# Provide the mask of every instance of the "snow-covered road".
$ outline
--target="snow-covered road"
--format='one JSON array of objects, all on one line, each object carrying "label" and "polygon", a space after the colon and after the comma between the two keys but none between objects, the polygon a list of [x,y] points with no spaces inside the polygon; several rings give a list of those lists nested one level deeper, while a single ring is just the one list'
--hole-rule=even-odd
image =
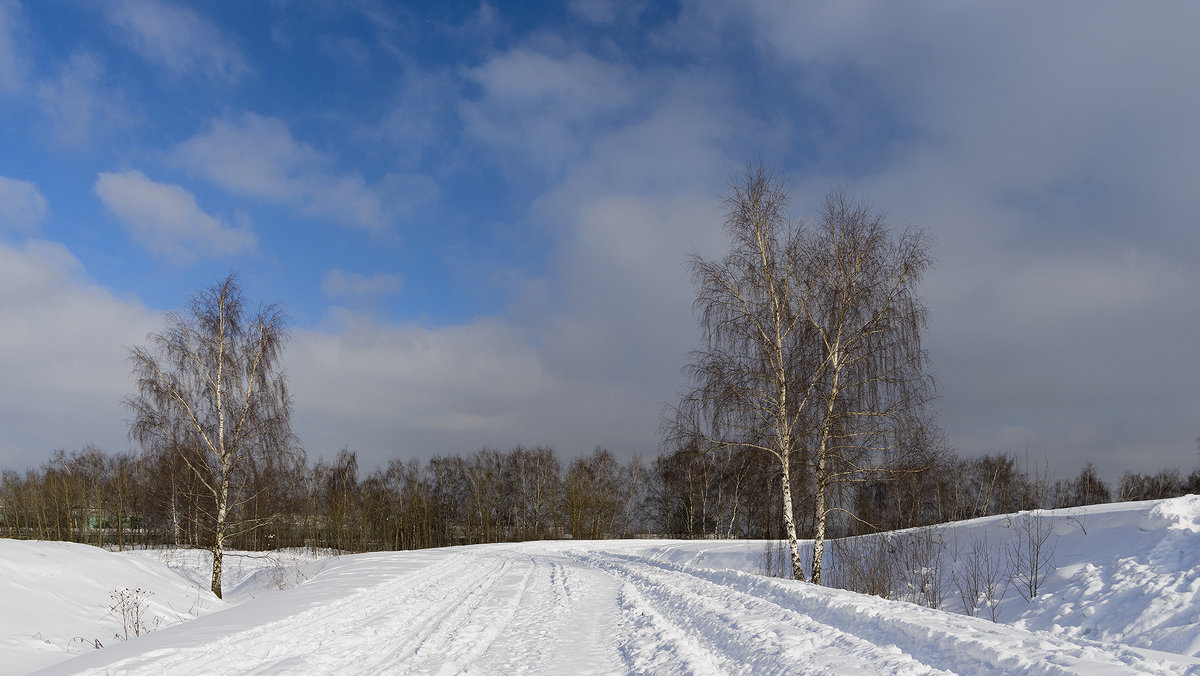
[{"label": "snow-covered road", "polygon": [[47,673],[269,673],[273,674],[480,673],[928,673],[1161,674],[1200,673],[1200,661],[1194,658],[1028,631],[897,602],[745,573],[680,565],[661,558],[662,543],[627,541],[596,543],[543,542],[348,556],[329,560],[303,584],[54,665]]}]

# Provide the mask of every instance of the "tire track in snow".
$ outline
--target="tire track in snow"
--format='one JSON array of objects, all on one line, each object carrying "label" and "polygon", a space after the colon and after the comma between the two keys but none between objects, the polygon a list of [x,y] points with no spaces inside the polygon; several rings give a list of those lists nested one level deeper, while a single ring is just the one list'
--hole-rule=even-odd
[{"label": "tire track in snow", "polygon": [[[289,599],[289,592],[263,599],[269,605],[257,616],[253,602],[208,617],[190,635],[181,627],[154,634],[139,655],[114,657],[90,673],[252,674],[461,673],[886,673],[1036,673],[1049,674],[1200,673],[1200,667],[1123,646],[1037,633],[866,596],[738,572],[699,569],[633,555],[631,546],[612,544],[598,548],[582,543],[529,543],[350,557],[295,590],[302,602]],[[294,608],[286,617],[278,610]]]},{"label": "tire track in snow", "polygon": [[[461,665],[471,664],[484,653],[511,619],[523,597],[533,568],[521,565],[517,571],[509,571],[515,565],[511,558],[479,556],[477,562],[488,571],[482,579],[466,584],[460,579],[455,582],[465,593],[447,595],[448,603],[440,604],[434,616],[425,620],[414,638],[402,643],[391,652],[391,660],[376,665],[390,670],[403,669],[409,671],[439,673],[457,673]],[[521,579],[514,586],[517,591],[511,595],[503,593],[508,586],[499,584],[505,577]]]},{"label": "tire track in snow", "polygon": [[461,584],[480,573],[478,557],[463,553],[455,553],[381,583],[366,588],[334,601],[252,629],[229,634],[202,646],[192,646],[164,654],[157,651],[116,663],[96,673],[135,672],[184,674],[243,673],[378,673],[381,659],[371,657],[390,644],[396,636],[404,636],[440,609],[452,608],[474,588]]},{"label": "tire track in snow", "polygon": [[[597,570],[582,570],[556,551],[501,546],[435,553],[424,566],[389,578],[379,575],[387,567],[371,563],[376,582],[346,595],[277,620],[214,636],[211,640],[167,650],[153,650],[97,668],[90,673],[168,673],[182,675],[220,673],[272,674],[481,673],[557,673],[563,664],[580,665],[572,671],[611,671],[620,664],[615,653],[591,645],[597,636],[609,635],[586,626],[600,615],[603,627],[612,596],[590,590],[592,578],[609,579]],[[355,560],[335,572],[343,578],[334,583],[334,589],[355,578]],[[376,559],[387,562],[392,555],[383,554]],[[598,608],[581,607],[597,601]]]},{"label": "tire track in snow", "polygon": [[537,545],[477,549],[469,574],[452,581],[460,590],[446,593],[446,602],[409,627],[397,627],[398,632],[413,631],[413,637],[403,639],[382,658],[371,662],[371,670],[392,673],[560,673],[563,664],[581,665],[572,671],[612,671],[613,660],[604,658],[588,643],[597,637],[591,634],[585,641],[564,641],[588,609],[579,607],[588,590],[582,579],[588,575],[599,576],[598,570],[581,570],[577,565],[564,565],[558,552],[531,552]]},{"label": "tire track in snow", "polygon": [[641,673],[782,673],[834,674],[857,673],[930,674],[952,673],[922,664],[893,646],[878,646],[856,636],[821,623],[807,616],[696,578],[684,569],[664,570],[639,559],[591,553],[580,557],[580,561],[605,570],[624,583],[619,599],[631,632],[624,640],[623,649],[630,671]]},{"label": "tire track in snow", "polygon": [[476,666],[474,670],[495,673],[527,673],[533,668],[549,669],[559,645],[559,624],[571,607],[563,600],[561,587],[563,576],[558,564],[530,554],[522,562],[528,569],[520,588],[502,619],[493,623],[495,630],[487,644],[464,659],[454,661],[463,667]]},{"label": "tire track in snow", "polygon": [[[504,555],[517,558],[530,569],[520,585],[509,585],[504,588],[519,588],[519,599],[513,599],[511,610],[493,623],[497,629],[484,650],[479,650],[465,659],[454,659],[464,672],[506,674],[621,673],[622,664],[611,638],[616,616],[612,601],[615,591],[608,576],[590,567],[582,567],[564,557],[560,549],[547,548],[541,543],[529,543],[506,550]],[[596,580],[605,583],[597,589]]]},{"label": "tire track in snow", "polygon": [[[842,673],[855,670],[877,673],[1175,674],[1180,666],[1125,646],[1041,634],[908,605],[898,614],[895,602],[739,572],[696,569],[615,553],[593,552],[579,556],[580,561],[605,569],[638,592],[627,596],[626,612],[643,636],[633,636],[626,646],[632,669],[640,670],[647,664],[679,672],[710,671],[688,657],[698,655],[717,663],[716,671],[728,673]],[[672,653],[683,658],[678,667],[637,647]],[[649,621],[640,620],[638,613],[651,617]]]}]

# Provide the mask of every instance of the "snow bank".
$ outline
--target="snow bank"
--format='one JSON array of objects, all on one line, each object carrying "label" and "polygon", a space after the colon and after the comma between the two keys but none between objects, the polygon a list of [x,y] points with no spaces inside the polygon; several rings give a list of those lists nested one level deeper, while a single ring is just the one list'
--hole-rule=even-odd
[{"label": "snow bank", "polygon": [[[300,550],[268,554],[241,552],[227,553],[223,573],[223,600],[210,592],[211,554],[203,550],[154,549],[114,552],[84,544],[0,539],[0,654],[6,658],[0,669],[1,673],[27,673],[78,655],[113,646],[140,635],[170,627],[269,593],[295,586],[320,571],[322,557]],[[141,616],[135,623],[132,613],[140,603]],[[128,613],[123,613],[120,602],[123,592]]]},{"label": "snow bank", "polygon": [[1195,656],[1200,655],[1200,496],[1191,495],[1167,500],[1124,504],[1122,509],[1084,508],[1074,515],[1055,514],[1056,519],[1073,518],[1079,521],[1079,529],[1059,538],[1056,554],[1057,568],[1047,582],[1046,593],[1025,606],[1010,600],[1007,610],[1012,621],[1019,626]]},{"label": "snow bank", "polygon": [[[223,559],[222,580],[223,600],[227,603],[239,603],[263,594],[296,586],[319,572],[329,558],[337,554],[331,550],[314,552],[307,549],[290,549],[276,552],[254,552],[232,551],[226,552]],[[124,551],[121,555],[161,563],[196,585],[206,589],[210,588],[212,556],[208,550],[155,548]]]},{"label": "snow bank", "polygon": [[112,609],[117,600],[110,595],[116,592],[140,589],[151,594],[138,594],[146,603],[141,626],[151,630],[186,621],[224,606],[206,587],[197,585],[161,563],[114,553],[92,546],[72,543],[0,540],[0,653],[6,657],[0,672],[25,673],[74,655],[124,640],[121,611]]},{"label": "snow bank", "polygon": [[[926,532],[940,544],[941,610],[969,615],[954,586],[954,574],[965,575],[974,543],[983,543],[992,562],[1008,566],[1011,551],[1022,535],[1020,525],[1023,519],[1042,519],[1050,532],[1045,545],[1050,553],[1039,594],[1028,602],[1011,586],[1002,590],[995,609],[997,620],[1022,628],[1117,643],[1190,656],[1200,656],[1200,496],[1190,495],[1166,500],[1109,504],[988,517],[937,526]],[[762,573],[764,553],[772,541],[699,540],[695,541],[645,541],[638,552],[650,560],[712,570],[729,569],[753,573]],[[912,598],[905,584],[911,578],[893,581],[892,598]],[[913,530],[860,539],[887,537],[899,545]],[[827,574],[839,565],[832,547],[827,552]],[[807,565],[811,557],[811,542],[802,542],[802,557]],[[988,609],[971,609],[974,613],[990,617]]]}]

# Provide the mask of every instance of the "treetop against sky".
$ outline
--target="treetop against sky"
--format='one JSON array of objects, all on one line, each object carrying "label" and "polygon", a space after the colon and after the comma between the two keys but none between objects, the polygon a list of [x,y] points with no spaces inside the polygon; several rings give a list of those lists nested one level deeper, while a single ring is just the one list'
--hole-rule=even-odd
[{"label": "treetop against sky", "polygon": [[793,216],[813,218],[833,185],[886,211],[891,223],[925,227],[937,261],[921,286],[931,315],[926,343],[940,390],[940,423],[963,454],[1012,451],[1070,474],[1090,458],[1109,477],[1125,469],[1194,464],[1198,422],[1200,241],[1195,198],[1200,150],[1197,25],[1200,8],[1191,3],[1052,5],[838,4],[738,2],[391,3],[44,2],[0,0],[0,425],[0,466],[19,469],[42,462],[53,448],[129,449],[121,400],[134,389],[123,347],[140,343],[195,291],[236,270],[250,300],[283,304],[293,331],[283,357],[296,403],[295,430],[313,456],[356,447],[367,467],[390,457],[469,451],[483,445],[550,444],[569,456],[602,444],[620,454],[656,451],[660,405],[675,400],[687,352],[699,343],[687,257],[722,255],[722,196],[744,164],[762,162],[789,177]]}]

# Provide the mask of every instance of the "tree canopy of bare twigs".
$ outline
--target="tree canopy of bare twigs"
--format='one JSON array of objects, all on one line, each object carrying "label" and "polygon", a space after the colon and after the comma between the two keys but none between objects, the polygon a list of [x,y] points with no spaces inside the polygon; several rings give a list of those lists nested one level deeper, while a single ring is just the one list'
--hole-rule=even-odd
[{"label": "tree canopy of bare twigs", "polygon": [[129,435],[147,451],[166,455],[186,469],[188,484],[196,487],[184,497],[188,503],[185,513],[193,516],[193,527],[202,530],[213,555],[212,591],[220,598],[222,558],[226,541],[241,530],[255,528],[269,521],[270,515],[249,507],[266,488],[258,478],[300,454],[290,423],[292,404],[279,358],[288,336],[283,311],[278,305],[264,305],[251,313],[235,276],[231,276],[191,296],[186,312],[167,314],[165,331],[148,335],[148,345],[127,348],[138,393],[123,400],[133,414]]},{"label": "tree canopy of bare twigs", "polygon": [[695,303],[705,343],[685,368],[691,383],[665,421],[670,437],[678,441],[699,439],[710,448],[744,446],[768,453],[777,463],[782,486],[783,514],[795,578],[803,579],[792,498],[794,481],[800,478],[811,488],[815,544],[810,579],[820,584],[826,518],[842,507],[833,499],[837,487],[877,478],[886,470],[879,459],[923,451],[911,440],[935,436],[916,432],[929,424],[924,408],[932,393],[932,382],[924,373],[926,357],[919,340],[928,314],[915,288],[931,262],[927,238],[917,229],[893,235],[885,216],[837,189],[827,194],[819,222],[813,228],[787,217],[788,195],[784,180],[764,168],[751,166],[727,194],[725,227],[731,238],[731,252],[721,260],[692,256],[691,269],[698,290]]}]

